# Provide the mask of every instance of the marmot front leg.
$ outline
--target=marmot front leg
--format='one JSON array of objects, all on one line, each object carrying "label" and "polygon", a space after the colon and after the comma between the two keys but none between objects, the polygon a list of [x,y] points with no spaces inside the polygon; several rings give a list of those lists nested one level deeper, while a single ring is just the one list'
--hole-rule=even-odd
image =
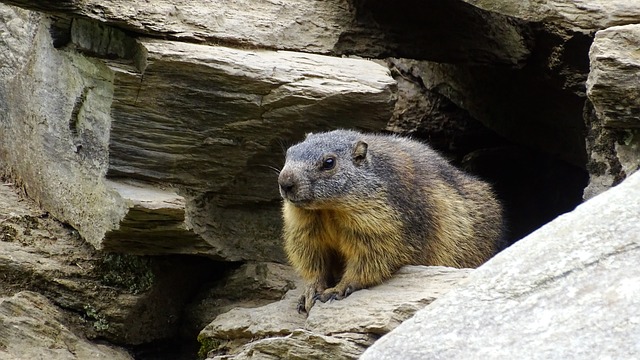
[{"label": "marmot front leg", "polygon": [[329,300],[340,300],[348,296],[358,290],[379,284],[391,276],[393,272],[390,265],[379,261],[380,257],[375,262],[375,254],[368,254],[368,256],[357,256],[352,258],[347,262],[344,275],[340,281],[336,286],[327,289],[322,292],[318,298],[320,301],[325,302]]},{"label": "marmot front leg", "polygon": [[304,290],[298,301],[297,308],[298,313],[304,312],[308,314],[310,310],[314,305],[316,300],[328,287],[328,282],[324,279],[320,279],[314,282],[307,285]]}]

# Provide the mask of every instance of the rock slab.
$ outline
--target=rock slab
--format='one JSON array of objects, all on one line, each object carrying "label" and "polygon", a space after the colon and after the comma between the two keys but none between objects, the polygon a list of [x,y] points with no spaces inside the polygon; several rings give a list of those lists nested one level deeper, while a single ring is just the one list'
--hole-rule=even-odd
[{"label": "rock slab", "polygon": [[499,254],[472,274],[467,284],[450,292],[381,339],[366,351],[361,359],[429,359],[434,358],[457,359],[482,358],[505,359],[637,358],[640,353],[640,269],[636,266],[640,253],[640,172],[618,186],[588,201],[570,213],[563,215]]},{"label": "rock slab", "polygon": [[320,359],[334,358],[355,359],[380,336],[388,332],[410,317],[417,311],[465,280],[471,270],[439,267],[407,266],[397,272],[387,283],[371,288],[358,291],[343,300],[316,304],[307,317],[296,312],[296,305],[303,286],[288,292],[283,300],[255,309],[237,308],[220,315],[200,333],[199,338],[204,350],[209,351],[209,356],[215,359],[247,359],[264,358],[268,359],[289,358]]},{"label": "rock slab", "polygon": [[105,345],[92,343],[85,339],[74,334],[66,325],[59,321],[63,316],[57,308],[43,296],[33,292],[23,291],[9,298],[0,298],[0,359],[49,359],[56,360],[93,359],[130,360],[134,359],[126,351]]}]

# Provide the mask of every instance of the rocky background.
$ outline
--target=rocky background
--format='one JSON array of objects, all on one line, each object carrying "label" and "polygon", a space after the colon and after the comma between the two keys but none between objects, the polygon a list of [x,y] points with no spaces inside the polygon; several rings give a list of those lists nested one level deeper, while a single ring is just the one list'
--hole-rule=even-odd
[{"label": "rocky background", "polygon": [[[1,1],[0,6],[0,358],[192,359],[199,357],[238,358],[356,358],[376,340],[453,287],[460,287],[437,303],[442,321],[423,320],[441,331],[448,326],[444,314],[461,315],[471,312],[497,317],[477,307],[494,307],[488,302],[454,309],[453,303],[485,297],[495,299],[494,284],[503,295],[513,287],[529,306],[509,314],[521,321],[549,298],[567,293],[540,293],[540,283],[565,287],[568,274],[577,282],[598,278],[578,270],[597,266],[603,283],[628,285],[611,288],[606,306],[640,312],[638,276],[605,266],[618,254],[628,254],[629,267],[635,267],[639,239],[632,225],[639,223],[637,181],[628,183],[616,197],[606,192],[640,168],[640,0],[544,0],[526,3],[512,0],[396,1],[354,0],[240,1]],[[558,219],[500,254],[476,272],[440,268],[408,267],[383,286],[355,293],[347,300],[316,306],[307,319],[293,310],[299,281],[287,265],[281,246],[277,175],[286,147],[300,140],[306,132],[339,128],[394,132],[426,140],[458,165],[492,182],[507,209],[511,244],[593,196],[576,216]],[[373,347],[370,358],[393,358],[398,343],[390,340]],[[605,306],[589,300],[599,291],[576,291],[572,296],[587,309]],[[585,228],[583,213],[604,215],[591,218],[588,244],[568,234]],[[602,251],[599,229],[609,229],[618,240]],[[551,311],[543,314],[545,329],[564,329]],[[589,316],[579,312],[567,333],[580,332]],[[540,328],[498,328],[499,333],[540,333]],[[637,320],[629,320],[628,337],[640,336]],[[521,279],[517,275],[535,264],[534,277]],[[498,345],[502,349],[520,346],[508,341]],[[449,348],[463,349],[453,341]]]}]

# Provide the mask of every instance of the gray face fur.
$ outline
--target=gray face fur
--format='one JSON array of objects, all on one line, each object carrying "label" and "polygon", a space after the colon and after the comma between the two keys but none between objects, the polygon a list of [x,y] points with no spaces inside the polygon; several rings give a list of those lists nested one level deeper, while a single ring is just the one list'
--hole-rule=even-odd
[{"label": "gray face fur", "polygon": [[280,173],[278,181],[281,196],[295,205],[301,207],[313,209],[318,209],[345,198],[345,194],[352,194],[358,191],[358,185],[365,175],[364,171],[367,164],[367,145],[358,139],[360,134],[350,131],[338,130],[326,133],[311,134],[302,142],[289,148],[286,155],[285,165]]}]

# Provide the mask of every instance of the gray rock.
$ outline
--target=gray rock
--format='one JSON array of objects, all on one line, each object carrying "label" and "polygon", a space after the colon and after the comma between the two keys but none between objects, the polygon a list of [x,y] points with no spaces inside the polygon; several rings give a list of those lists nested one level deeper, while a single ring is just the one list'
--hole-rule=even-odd
[{"label": "gray rock", "polygon": [[230,311],[237,307],[248,308],[262,307],[268,304],[282,299],[289,290],[301,286],[303,282],[290,266],[274,263],[246,263],[238,268],[228,272],[224,278],[204,286],[184,311],[184,318],[183,323],[187,325],[182,330],[188,337],[194,337],[214,319],[219,315]]},{"label": "gray rock", "polygon": [[[499,135],[513,142],[554,154],[570,163],[583,166],[585,154],[582,111],[584,103],[584,98],[574,93],[569,85],[559,89],[556,83],[566,80],[556,74],[558,70],[549,68],[549,63],[556,60],[546,58],[549,54],[541,50],[535,59],[531,61],[525,69],[506,68],[501,66],[479,66],[473,63],[452,64],[404,59],[392,59],[391,63],[423,84],[425,90],[443,96]],[[566,43],[560,42],[554,52],[565,53]],[[575,69],[562,69],[563,72],[576,71]],[[589,47],[585,46],[585,58]],[[543,63],[539,62],[538,58],[544,58]],[[546,78],[541,78],[541,74],[547,74]]]},{"label": "gray rock", "polygon": [[133,359],[125,350],[102,344],[95,344],[75,334],[62,321],[65,315],[43,296],[33,292],[23,291],[9,298],[0,298],[0,359],[58,359],[63,360],[101,359],[126,360]]},{"label": "gray rock", "polygon": [[73,312],[69,320],[75,324],[79,333],[91,338],[98,337],[124,344],[138,344],[172,336],[177,333],[179,320],[187,299],[207,274],[210,264],[198,259],[151,258],[99,253],[79,237],[77,232],[59,223],[43,212],[32,201],[19,197],[11,184],[0,183],[0,287],[0,296],[7,297],[24,290],[35,291],[46,296],[56,305]]},{"label": "gray rock", "polygon": [[33,10],[50,12],[59,15],[73,15],[119,25],[125,29],[148,35],[168,35],[173,39],[192,42],[215,41],[219,43],[241,44],[252,46],[326,53],[333,49],[353,15],[353,11],[344,0],[335,0],[318,3],[311,0],[278,2],[262,2],[258,3],[248,0],[236,0],[224,2],[224,6],[212,6],[208,1],[162,0],[151,3],[144,1],[114,1],[104,2],[93,0],[89,1],[3,1],[7,3],[25,7]]},{"label": "gray rock", "polygon": [[[139,254],[194,253],[231,261],[246,260],[286,261],[280,245],[280,211],[275,172],[282,162],[285,145],[300,139],[305,132],[341,126],[372,130],[382,128],[393,110],[395,85],[386,68],[368,60],[279,51],[240,49],[144,39],[137,41],[119,30],[87,21],[73,21],[68,45],[57,48],[49,30],[55,23],[45,17],[2,5],[9,35],[0,45],[7,62],[1,66],[0,107],[8,110],[0,113],[0,156],[5,164],[3,171],[18,182],[47,211],[77,229],[84,239],[98,249]],[[176,202],[164,207],[149,207],[156,195],[169,192]],[[125,185],[132,178],[137,180],[135,186]],[[84,54],[107,58],[106,62]]]},{"label": "gray rock", "polygon": [[640,43],[640,25],[615,26],[597,32],[589,53],[591,70],[586,84],[587,88],[587,94],[594,106],[597,116],[604,120],[604,126],[610,127],[631,128],[640,127],[640,91],[635,80],[640,74],[640,62],[635,53]]},{"label": "gray rock", "polygon": [[[219,355],[209,359],[216,360],[235,359],[233,360],[256,359],[311,359],[315,360],[336,359],[357,359],[364,350],[364,348],[346,340],[333,336],[328,336],[322,335],[301,329],[297,329],[292,331],[289,335],[282,337],[270,337],[252,342],[243,348],[240,353],[231,355]],[[366,337],[363,334],[359,337]]]},{"label": "gray rock", "polygon": [[640,25],[614,26],[597,32],[589,54],[591,70],[587,82],[587,93],[590,103],[586,115],[590,132],[587,143],[589,153],[590,183],[583,193],[586,199],[603,192],[640,168],[640,102],[640,92],[637,80],[640,75],[640,62],[635,51],[640,45]]},{"label": "gray rock", "polygon": [[532,22],[541,22],[554,24],[574,31],[589,32],[617,25],[636,23],[640,20],[640,3],[635,1],[619,0],[587,0],[578,2],[571,0],[539,0],[523,2],[508,0],[464,0],[480,8]]},{"label": "gray rock", "polygon": [[[0,64],[0,96],[0,154],[6,166],[1,172],[9,172],[13,179],[21,185],[27,193],[45,209],[61,220],[72,224],[88,241],[97,246],[107,230],[115,228],[126,211],[125,203],[107,188],[102,179],[107,171],[110,113],[113,90],[113,75],[107,66],[99,60],[89,59],[75,52],[62,52],[53,48],[49,30],[50,22],[34,12],[6,22],[12,26],[11,36],[6,43],[0,42],[0,53],[11,55],[18,66],[10,68],[11,62]],[[4,12],[20,12],[5,5],[0,5]],[[24,45],[14,51],[13,41]]]},{"label": "gray rock", "polygon": [[620,185],[582,204],[573,212],[563,215],[507,249],[473,272],[468,283],[448,293],[382,338],[366,351],[361,359],[423,359],[436,358],[457,359],[480,358],[513,359],[634,358],[640,356],[640,285],[640,271],[636,265],[640,254],[640,172],[631,176]]},{"label": "gray rock", "polygon": [[[397,22],[395,17],[407,15],[405,7],[392,4],[338,0],[318,2],[313,0],[290,0],[275,2],[268,1],[257,3],[247,0],[226,1],[223,6],[213,6],[207,1],[164,0],[151,3],[142,0],[130,1],[46,1],[6,0],[3,2],[34,10],[47,12],[58,17],[79,19],[104,24],[109,28],[119,28],[143,35],[187,42],[269,49],[292,50],[309,53],[364,56],[368,57],[397,56],[452,61],[475,59],[484,62],[497,62],[505,64],[519,64],[529,55],[529,47],[526,29],[508,17],[495,12],[485,11],[461,1],[429,4],[429,11],[418,10],[411,12],[413,22],[430,26],[416,26],[410,22]],[[101,41],[101,48],[110,47],[114,54],[126,51],[125,47],[114,46],[111,41]],[[455,22],[441,20],[454,13],[457,18]]]},{"label": "gray rock", "polygon": [[388,281],[381,285],[368,289],[358,291],[343,300],[316,304],[305,319],[305,314],[298,314],[296,310],[297,301],[302,287],[289,291],[283,300],[255,309],[237,308],[220,315],[202,330],[198,338],[203,346],[203,353],[208,351],[211,357],[217,354],[229,354],[219,358],[240,359],[269,357],[282,358],[355,358],[379,337],[397,326],[416,312],[465,280],[470,270],[438,267],[406,266],[400,270]]}]

